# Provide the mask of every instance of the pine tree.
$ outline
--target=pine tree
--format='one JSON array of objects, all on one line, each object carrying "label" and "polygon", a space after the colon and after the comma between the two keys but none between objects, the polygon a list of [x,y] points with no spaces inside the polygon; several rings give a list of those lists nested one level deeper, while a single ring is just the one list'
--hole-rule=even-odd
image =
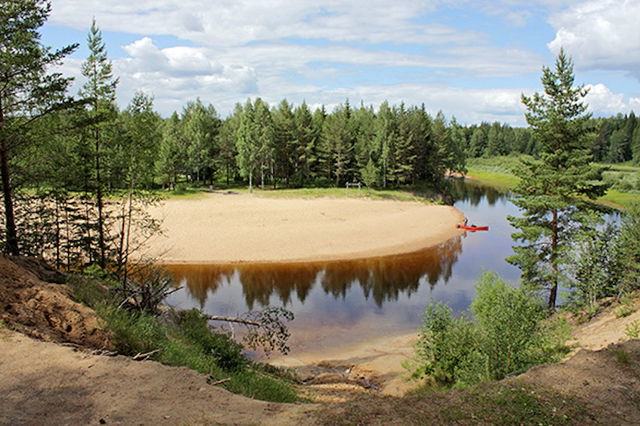
[{"label": "pine tree", "polygon": [[314,128],[313,119],[311,112],[304,101],[301,106],[297,108],[294,113],[295,136],[294,169],[294,178],[299,186],[304,186],[306,182],[315,179],[315,165],[317,161],[317,148],[318,136]]},{"label": "pine tree", "polygon": [[104,199],[105,185],[103,174],[105,150],[105,139],[103,134],[108,126],[115,120],[117,111],[115,107],[116,89],[119,80],[113,77],[111,62],[108,58],[103,38],[94,18],[87,40],[90,53],[87,59],[82,65],[82,74],[87,80],[81,91],[81,95],[90,100],[91,107],[89,113],[90,118],[93,122],[90,138],[93,142],[94,146],[93,160],[94,168],[93,184],[91,189],[95,196],[98,213],[97,222],[99,257],[98,261],[100,266],[105,267],[107,258],[107,248]]},{"label": "pine tree", "polygon": [[19,242],[14,205],[14,182],[11,164],[16,148],[29,142],[29,129],[38,120],[54,111],[59,111],[73,107],[76,103],[65,95],[71,79],[62,77],[59,73],[48,73],[51,66],[59,64],[64,58],[76,49],[78,45],[71,45],[53,52],[40,44],[40,35],[37,31],[45,22],[51,11],[50,2],[45,0],[13,0],[1,2],[0,10],[0,173],[2,186],[6,232],[4,248],[9,254],[16,255],[20,254]]},{"label": "pine tree", "polygon": [[522,96],[522,101],[527,108],[526,119],[540,145],[540,160],[526,160],[515,172],[521,180],[515,190],[514,203],[522,209],[523,217],[509,217],[511,224],[521,230],[512,236],[522,244],[514,247],[515,254],[506,260],[521,267],[523,283],[532,287],[549,289],[548,305],[551,309],[556,305],[557,291],[563,279],[563,268],[568,261],[568,252],[572,235],[583,225],[584,210],[589,208],[589,204],[582,201],[582,197],[594,198],[604,194],[605,187],[601,180],[602,169],[591,165],[592,158],[587,145],[589,115],[585,113],[588,106],[582,101],[588,92],[582,86],[574,87],[573,64],[562,50],[556,60],[554,71],[544,66],[542,80],[544,94],[535,93],[532,97]]},{"label": "pine tree", "polygon": [[276,176],[280,177],[285,180],[285,185],[288,187],[294,173],[296,159],[294,155],[299,152],[294,115],[291,105],[285,98],[273,112],[274,136],[274,158],[275,162]]},{"label": "pine tree", "polygon": [[375,149],[379,154],[379,162],[381,170],[382,180],[382,186],[386,188],[388,182],[393,180],[393,154],[395,149],[396,133],[397,133],[395,111],[389,105],[387,101],[381,104],[376,118],[375,129]]},{"label": "pine tree", "polygon": [[[242,176],[248,178],[250,192],[253,192],[253,177],[257,168],[258,158],[258,150],[257,131],[255,121],[255,114],[252,102],[248,99],[241,111],[238,129],[236,136],[236,145],[238,153],[237,162],[239,170]],[[236,111],[239,109],[237,105]]]}]

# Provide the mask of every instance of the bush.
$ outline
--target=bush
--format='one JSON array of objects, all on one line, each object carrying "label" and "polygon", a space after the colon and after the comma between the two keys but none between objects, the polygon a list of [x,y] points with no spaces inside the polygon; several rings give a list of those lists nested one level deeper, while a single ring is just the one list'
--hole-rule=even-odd
[{"label": "bush", "polygon": [[477,296],[471,306],[471,310],[475,313],[482,339],[483,349],[489,360],[489,370],[493,378],[499,379],[513,372],[528,368],[534,364],[535,352],[541,345],[539,329],[542,321],[546,316],[542,301],[527,290],[520,288],[511,288],[508,284],[492,273],[487,273],[482,278],[477,287]]},{"label": "bush", "polygon": [[475,322],[464,317],[454,318],[449,307],[441,303],[431,303],[426,309],[417,344],[418,374],[429,374],[439,383],[451,386],[463,386],[486,381],[502,379],[509,374],[527,369],[534,365],[554,360],[566,352],[563,343],[567,336],[566,329],[558,325],[547,325],[542,322],[546,316],[543,301],[531,292],[521,288],[512,288],[493,273],[486,273],[477,286],[477,297],[470,307],[476,318]]},{"label": "bush", "polygon": [[247,364],[247,360],[242,354],[243,347],[226,334],[212,333],[207,323],[207,319],[196,310],[191,310],[184,315],[180,323],[180,330],[183,336],[199,347],[202,352],[210,355],[215,359],[218,366],[227,371],[238,371]]},{"label": "bush", "polygon": [[451,385],[456,383],[462,370],[477,369],[476,366],[468,366],[468,361],[476,356],[473,354],[479,351],[478,335],[473,323],[465,318],[453,318],[451,308],[445,304],[440,303],[427,305],[423,320],[423,324],[419,332],[419,340],[417,344],[417,355],[421,362],[419,367],[415,374],[420,375],[426,374],[432,377],[439,383]]}]

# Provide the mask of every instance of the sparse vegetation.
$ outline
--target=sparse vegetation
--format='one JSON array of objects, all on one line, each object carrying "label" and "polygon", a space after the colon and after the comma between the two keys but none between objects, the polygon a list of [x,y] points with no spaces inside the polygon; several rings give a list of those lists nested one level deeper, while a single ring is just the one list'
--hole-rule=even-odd
[{"label": "sparse vegetation", "polygon": [[242,346],[225,334],[211,329],[208,325],[206,317],[196,310],[189,311],[179,317],[178,321],[163,321],[157,316],[145,310],[128,310],[120,307],[119,300],[109,288],[118,286],[115,282],[106,282],[76,276],[70,281],[76,298],[96,310],[101,318],[105,321],[106,328],[112,332],[117,350],[123,354],[133,356],[159,350],[150,358],[171,366],[184,366],[210,376],[212,381],[232,379],[220,385],[231,391],[258,399],[277,402],[294,402],[299,400],[291,379],[284,374],[274,375],[270,369],[248,360],[242,353]]},{"label": "sparse vegetation", "polygon": [[625,333],[628,337],[632,339],[636,339],[640,338],[640,321],[637,320],[632,322],[625,327]]}]

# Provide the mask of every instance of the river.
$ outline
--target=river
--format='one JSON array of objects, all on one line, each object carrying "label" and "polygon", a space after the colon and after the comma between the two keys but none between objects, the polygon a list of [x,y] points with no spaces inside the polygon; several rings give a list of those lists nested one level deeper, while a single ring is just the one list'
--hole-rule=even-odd
[{"label": "river", "polygon": [[489,232],[470,232],[434,247],[407,254],[349,261],[318,262],[283,264],[205,265],[168,265],[182,289],[168,297],[167,304],[181,308],[197,307],[212,315],[236,316],[244,312],[271,306],[282,306],[294,313],[296,319],[288,325],[292,334],[290,341],[291,355],[347,346],[382,337],[390,337],[415,332],[421,321],[421,315],[430,300],[447,302],[456,313],[467,309],[474,297],[476,283],[483,271],[493,270],[506,280],[516,282],[520,270],[503,260],[512,253],[512,228],[506,219],[507,215],[517,215],[517,209],[509,200],[506,194],[489,187],[471,182],[455,182],[455,207],[463,212],[471,223],[490,226]]}]

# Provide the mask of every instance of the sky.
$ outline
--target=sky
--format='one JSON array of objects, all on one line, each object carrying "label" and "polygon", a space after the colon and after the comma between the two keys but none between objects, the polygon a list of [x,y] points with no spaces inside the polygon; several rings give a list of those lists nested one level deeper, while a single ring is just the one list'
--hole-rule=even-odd
[{"label": "sky", "polygon": [[439,111],[463,124],[497,121],[517,126],[526,125],[520,96],[542,91],[540,80],[542,66],[551,66],[562,47],[575,62],[576,83],[591,89],[586,100],[595,117],[640,111],[640,0],[348,0],[52,0],[52,13],[42,30],[42,44],[56,48],[79,42],[81,47],[60,66],[66,75],[76,77],[75,92],[83,82],[79,67],[87,56],[86,37],[94,17],[101,31],[118,80],[118,103],[124,109],[138,89],[154,97],[154,108],[166,117],[197,98],[213,105],[223,118],[232,111],[236,103],[259,97],[275,106],[284,98],[297,106],[304,101],[313,108],[323,104],[330,110],[347,99],[353,105],[378,105],[384,101],[424,106],[433,116]]}]

